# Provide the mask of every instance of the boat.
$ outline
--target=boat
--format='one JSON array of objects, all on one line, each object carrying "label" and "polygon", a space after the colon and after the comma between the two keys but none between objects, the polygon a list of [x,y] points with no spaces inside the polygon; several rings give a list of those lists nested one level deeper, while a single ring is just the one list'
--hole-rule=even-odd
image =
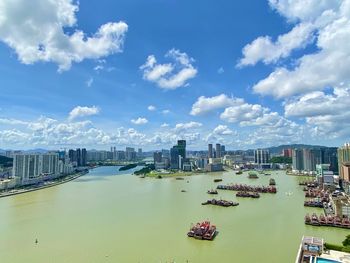
[{"label": "boat", "polygon": [[271,175],[271,173],[265,172],[264,175],[267,176]]},{"label": "boat", "polygon": [[200,223],[198,223],[190,228],[189,232],[187,234],[188,237],[192,237],[196,239],[203,240],[213,240],[217,232],[216,227],[215,225],[210,225],[212,224],[208,221],[204,221]]},{"label": "boat", "polygon": [[207,193],[210,194],[218,194],[217,190],[210,189],[212,190],[208,190]]},{"label": "boat", "polygon": [[174,179],[179,180],[184,180],[184,178],[182,177],[177,177]]},{"label": "boat", "polygon": [[218,185],[217,188],[218,189],[222,190],[239,191],[255,192],[260,193],[277,193],[277,188],[274,186],[254,186],[242,184],[230,184],[228,185]]},{"label": "boat", "polygon": [[243,173],[240,169],[238,172],[237,170],[235,174],[238,175],[242,174]]},{"label": "boat", "polygon": [[275,179],[271,178],[270,177],[269,184],[271,186],[276,185]]},{"label": "boat", "polygon": [[185,190],[181,190],[181,192],[188,192]]},{"label": "boat", "polygon": [[214,182],[221,182],[223,180],[220,178],[216,179],[214,179]]},{"label": "boat", "polygon": [[213,205],[226,207],[233,206],[238,206],[239,204],[239,203],[231,201],[222,200],[210,199],[212,200],[207,200],[207,201],[202,203],[202,205],[206,205],[210,204]]},{"label": "boat", "polygon": [[236,193],[236,197],[241,197],[256,198],[260,198],[260,197],[259,193],[255,192],[249,193],[251,192],[240,191]]},{"label": "boat", "polygon": [[258,173],[253,172],[249,172],[248,174],[248,178],[252,179],[256,179],[259,178],[257,174]]}]

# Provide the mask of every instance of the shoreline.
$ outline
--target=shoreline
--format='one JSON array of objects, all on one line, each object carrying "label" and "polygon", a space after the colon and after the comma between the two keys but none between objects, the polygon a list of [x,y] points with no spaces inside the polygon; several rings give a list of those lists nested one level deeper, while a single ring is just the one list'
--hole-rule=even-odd
[{"label": "shoreline", "polygon": [[88,173],[81,173],[75,174],[70,177],[69,175],[63,180],[62,181],[54,182],[50,183],[50,184],[32,188],[28,189],[16,189],[16,188],[9,191],[17,191],[15,192],[10,192],[0,193],[0,198],[8,197],[10,196],[22,194],[39,190],[52,187],[69,182],[74,180]]}]

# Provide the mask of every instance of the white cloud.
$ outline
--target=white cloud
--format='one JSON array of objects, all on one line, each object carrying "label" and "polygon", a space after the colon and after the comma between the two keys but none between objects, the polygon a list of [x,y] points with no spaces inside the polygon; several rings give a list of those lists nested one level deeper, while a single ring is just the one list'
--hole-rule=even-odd
[{"label": "white cloud", "polygon": [[267,77],[261,80],[253,86],[254,92],[263,95],[271,95],[277,98],[284,98],[319,90],[321,91],[328,87],[337,87],[350,84],[350,12],[350,0],[339,1],[335,0],[325,1],[311,0],[306,2],[300,0],[294,1],[278,0],[271,0],[270,3],[272,7],[276,9],[287,18],[299,23],[296,27],[311,23],[315,30],[315,34],[309,35],[309,41],[315,35],[317,50],[312,53],[306,54],[297,59],[295,64],[292,68],[284,67],[280,67],[276,69]]},{"label": "white cloud", "polygon": [[134,124],[138,125],[142,125],[148,123],[148,120],[145,118],[140,117],[136,119],[132,119],[131,122]]},{"label": "white cloud", "polygon": [[94,106],[90,107],[82,106],[76,106],[69,114],[68,120],[73,120],[77,118],[82,117],[96,115],[100,112],[100,109],[98,107]]},{"label": "white cloud", "polygon": [[7,118],[0,118],[0,124],[7,125],[28,125],[28,122],[16,119],[12,119],[11,117],[11,119]]},{"label": "white cloud", "polygon": [[58,64],[59,71],[69,70],[73,62],[79,63],[85,59],[97,59],[111,55],[122,51],[124,40],[128,27],[126,23],[122,22],[112,23],[107,23],[101,26],[94,35],[88,36],[83,32],[76,29],[73,33],[69,34],[65,32],[67,28],[75,28],[77,24],[76,12],[79,10],[78,5],[71,0],[50,1],[36,0],[26,1],[28,0],[4,0],[0,2],[0,39],[15,51],[20,61],[25,64],[32,64],[39,61],[46,62],[52,62]]},{"label": "white cloud", "polygon": [[257,38],[251,43],[247,45],[243,48],[243,58],[239,61],[238,66],[240,67],[250,65],[255,65],[257,62],[262,61],[266,64],[273,63],[277,62],[279,59],[288,57],[292,51],[298,48],[303,48],[313,40],[313,34],[314,28],[312,24],[308,23],[301,23],[296,26],[289,32],[283,35],[280,35],[274,43],[271,38],[272,37],[266,36]]},{"label": "white cloud", "polygon": [[192,129],[201,127],[202,125],[202,123],[196,122],[190,121],[192,122],[184,123],[179,123],[175,125],[175,131],[180,131]]},{"label": "white cloud", "polygon": [[214,134],[221,135],[231,135],[235,133],[225,125],[218,125],[213,131]]},{"label": "white cloud", "polygon": [[161,128],[164,128],[169,127],[169,124],[167,123],[163,123],[161,126]]},{"label": "white cloud", "polygon": [[165,115],[170,113],[170,110],[166,109],[162,111],[163,115],[164,113]]},{"label": "white cloud", "polygon": [[193,104],[192,109],[190,113],[191,115],[195,116],[207,113],[215,110],[224,108],[230,106],[236,105],[240,105],[244,103],[244,100],[239,98],[231,98],[224,94],[220,94],[220,95],[212,97],[206,97],[202,96],[198,98],[196,102]]},{"label": "white cloud", "polygon": [[155,111],[156,109],[156,107],[152,105],[149,105],[147,109],[150,111]]},{"label": "white cloud", "polygon": [[172,49],[167,52],[166,56],[174,61],[173,63],[161,64],[157,64],[157,61],[154,55],[149,55],[145,63],[140,68],[143,72],[143,79],[156,83],[160,88],[171,90],[188,85],[187,81],[195,77],[197,73],[197,69],[191,64],[194,60],[185,53],[181,53],[180,50]]},{"label": "white cloud", "polygon": [[94,80],[91,76],[86,82],[87,87],[91,87],[94,81]]}]

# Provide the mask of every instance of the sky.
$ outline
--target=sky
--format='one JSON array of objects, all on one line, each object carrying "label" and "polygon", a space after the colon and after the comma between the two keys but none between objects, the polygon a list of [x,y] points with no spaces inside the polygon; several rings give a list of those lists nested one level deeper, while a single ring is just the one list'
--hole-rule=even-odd
[{"label": "sky", "polygon": [[246,149],[296,143],[317,144],[338,147],[350,139],[350,0],[251,0],[239,1],[217,0],[194,1],[180,0],[79,0],[0,0],[0,149],[28,149],[39,148],[54,149],[75,147],[106,149],[113,145],[120,149],[129,146],[142,147],[145,151],[171,147],[179,139],[187,139],[188,149],[205,149],[208,143],[224,143],[227,149]]}]

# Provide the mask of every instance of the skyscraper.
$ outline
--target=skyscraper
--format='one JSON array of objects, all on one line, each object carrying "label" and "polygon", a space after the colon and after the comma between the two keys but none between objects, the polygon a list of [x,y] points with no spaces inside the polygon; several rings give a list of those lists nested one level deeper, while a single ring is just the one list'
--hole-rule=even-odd
[{"label": "skyscraper", "polygon": [[221,145],[220,144],[216,144],[216,156],[214,157],[218,158],[221,158]]},{"label": "skyscraper", "polygon": [[153,156],[154,160],[154,163],[161,162],[162,162],[162,152],[154,152]]},{"label": "skyscraper", "polygon": [[178,148],[179,152],[179,155],[183,158],[185,159],[186,157],[186,140],[178,140],[177,143]]},{"label": "skyscraper", "polygon": [[254,151],[254,159],[256,164],[265,164],[269,162],[269,151],[264,149],[258,149]]},{"label": "skyscraper", "polygon": [[212,144],[208,144],[208,158],[213,158],[213,145]]},{"label": "skyscraper", "polygon": [[303,150],[301,149],[293,149],[292,152],[292,166],[294,171],[303,171],[304,169],[303,154]]},{"label": "skyscraper", "polygon": [[347,167],[350,166],[350,143],[347,143],[343,146],[338,148],[338,155],[339,173],[340,179],[344,181],[342,182],[349,183],[350,181],[350,180],[349,176],[344,176],[349,174],[345,171],[347,171]]},{"label": "skyscraper", "polygon": [[81,166],[86,166],[87,164],[87,152],[85,148],[83,148],[81,152]]},{"label": "skyscraper", "polygon": [[81,165],[81,150],[82,149],[78,148],[76,150],[76,158],[77,166],[80,167]]},{"label": "skyscraper", "polygon": [[179,169],[179,149],[177,145],[175,146],[173,146],[170,150],[170,165],[171,169]]}]

